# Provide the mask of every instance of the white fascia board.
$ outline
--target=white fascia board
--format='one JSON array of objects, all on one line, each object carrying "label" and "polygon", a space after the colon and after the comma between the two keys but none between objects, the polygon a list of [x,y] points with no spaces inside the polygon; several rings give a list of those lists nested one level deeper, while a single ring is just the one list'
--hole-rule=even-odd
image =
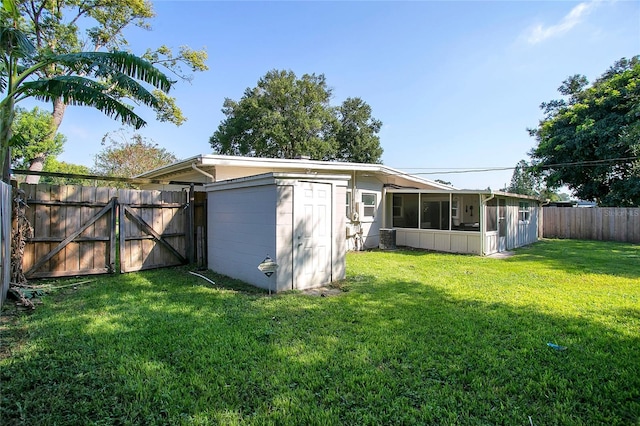
[{"label": "white fascia board", "polygon": [[293,181],[299,181],[322,182],[346,185],[350,178],[348,175],[315,175],[295,173],[286,173],[273,172],[262,174],[221,181],[204,185],[204,191],[211,192],[241,188],[248,187],[252,187],[270,185],[284,185],[289,184]]},{"label": "white fascia board", "polygon": [[249,167],[270,169],[277,168],[285,168],[303,171],[349,172],[358,171],[383,174],[383,175],[398,176],[417,183],[430,185],[445,190],[457,189],[455,187],[419,177],[381,164],[338,162],[298,159],[284,159],[215,155],[199,155],[143,173],[137,177],[153,178],[167,174],[190,170],[193,163],[200,167],[213,166]]},{"label": "white fascia board", "polygon": [[380,165],[376,164],[370,164],[311,160],[299,159],[282,159],[216,155],[203,155],[202,160],[202,166],[224,166],[243,167],[266,168],[286,168],[297,169],[304,171],[310,169],[332,171],[330,170],[347,171],[359,170],[366,171],[380,171]]},{"label": "white fascia board", "polygon": [[399,170],[380,164],[338,162],[298,159],[282,159],[213,155],[205,155],[201,157],[203,166],[228,166],[243,167],[243,166],[272,168],[283,167],[302,170],[300,171],[314,170],[348,172],[359,171],[384,174],[384,175],[399,176],[418,183],[425,184],[446,190],[455,189],[455,187],[443,184],[427,179],[421,178]]},{"label": "white fascia board", "polygon": [[138,178],[155,178],[155,177],[173,173],[176,172],[186,171],[192,168],[191,164],[201,165],[203,156],[201,155],[197,155],[168,165],[159,167],[155,169],[148,171],[133,177]]}]

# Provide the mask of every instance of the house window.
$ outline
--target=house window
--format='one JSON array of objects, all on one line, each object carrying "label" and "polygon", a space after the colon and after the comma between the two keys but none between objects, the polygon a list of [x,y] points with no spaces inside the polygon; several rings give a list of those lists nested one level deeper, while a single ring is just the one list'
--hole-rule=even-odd
[{"label": "house window", "polygon": [[346,209],[345,214],[346,212],[346,217],[351,218],[351,200],[352,194],[350,190],[347,190],[346,195],[345,206],[346,204]]},{"label": "house window", "polygon": [[419,198],[418,194],[393,194],[392,212],[393,216],[392,221],[393,227],[400,228],[418,228],[419,206]]},{"label": "house window", "polygon": [[530,219],[530,207],[529,202],[521,202],[523,201],[519,202],[519,221],[528,222]]},{"label": "house window", "polygon": [[374,193],[363,193],[362,195],[363,213],[363,217],[368,217],[373,218],[375,215],[375,211],[377,204],[377,195]]},{"label": "house window", "polygon": [[449,197],[441,195],[430,195],[426,194],[422,196],[421,223],[421,229],[430,229],[449,230],[450,214],[451,211],[450,206]]},{"label": "house window", "polygon": [[393,216],[394,218],[398,218],[403,216],[403,197],[400,195],[393,195]]}]

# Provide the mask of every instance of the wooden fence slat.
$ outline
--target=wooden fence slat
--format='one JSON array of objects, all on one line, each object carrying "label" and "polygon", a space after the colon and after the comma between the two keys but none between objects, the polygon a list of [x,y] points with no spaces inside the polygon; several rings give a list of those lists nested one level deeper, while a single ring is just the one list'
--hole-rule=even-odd
[{"label": "wooden fence slat", "polygon": [[611,208],[607,207],[583,208],[545,207],[543,217],[543,236],[547,238],[563,238],[640,243],[640,208]]},{"label": "wooden fence slat", "polygon": [[11,245],[12,203],[12,186],[0,181],[0,263],[0,309],[4,303],[10,285],[11,265]]},{"label": "wooden fence slat", "polygon": [[[50,227],[51,208],[47,206],[35,206],[35,220],[32,224],[34,231],[34,235],[49,237],[51,236]],[[50,185],[37,184],[35,190],[36,190],[35,195],[38,199],[46,200],[44,201],[50,200]],[[34,261],[45,256],[51,250],[51,244],[45,244],[36,245]],[[47,270],[51,270],[51,266],[49,262],[44,262],[43,264]]]},{"label": "wooden fence slat", "polygon": [[[82,246],[84,244],[71,240],[63,250],[65,263],[63,268],[58,268],[54,269],[55,272],[69,270],[79,270],[83,268],[81,266]],[[63,206],[59,211],[66,211],[66,227],[65,236],[72,235],[77,230],[79,225],[90,219],[86,211],[86,207],[74,208],[75,207]],[[83,201],[83,192],[82,187],[74,185],[68,185],[66,188],[67,193],[65,198],[71,201]],[[85,236],[92,234],[85,232],[93,226],[89,226],[77,236]],[[90,202],[94,200],[89,199]]]}]

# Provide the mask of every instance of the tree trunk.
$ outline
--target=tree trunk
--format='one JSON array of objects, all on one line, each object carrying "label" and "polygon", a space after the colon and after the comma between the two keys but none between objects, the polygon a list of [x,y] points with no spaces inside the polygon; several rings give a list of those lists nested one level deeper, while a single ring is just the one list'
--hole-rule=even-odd
[{"label": "tree trunk", "polygon": [[[66,105],[61,98],[58,98],[53,101],[52,124],[52,138],[57,133],[58,129],[62,122],[66,109]],[[46,157],[46,153],[38,153],[30,162],[29,171],[42,171]],[[38,184],[41,176],[33,175],[28,175],[26,179],[26,183],[33,184]]]},{"label": "tree trunk", "polygon": [[[43,170],[44,162],[46,158],[45,153],[39,153],[35,158],[31,159],[29,169],[31,171],[37,171],[39,172]],[[28,184],[38,184],[40,179],[40,175],[27,175],[25,182]]]},{"label": "tree trunk", "polygon": [[10,184],[10,177],[11,153],[9,142],[12,136],[11,127],[14,115],[14,103],[13,98],[10,98],[0,112],[0,167],[2,167],[2,181]]},{"label": "tree trunk", "polygon": [[57,134],[58,129],[62,122],[67,105],[63,102],[62,98],[56,98],[53,103],[53,110],[52,115],[53,119],[52,124],[52,133],[54,136],[56,132]]}]

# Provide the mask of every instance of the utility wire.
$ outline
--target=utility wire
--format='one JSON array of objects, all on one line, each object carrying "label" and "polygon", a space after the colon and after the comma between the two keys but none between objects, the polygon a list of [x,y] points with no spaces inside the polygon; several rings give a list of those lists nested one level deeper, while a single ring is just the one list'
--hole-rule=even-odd
[{"label": "utility wire", "polygon": [[[398,169],[413,170],[437,170],[439,171],[403,173],[400,174],[414,175],[454,174],[471,173],[513,170],[518,166],[511,166],[509,167],[497,167],[475,168],[448,168],[444,170],[441,168],[403,168],[399,167]],[[631,157],[627,157],[608,159],[579,161],[573,162],[550,164],[540,165],[539,168],[548,169],[556,167],[579,166],[594,166],[611,163],[625,162],[630,162],[636,160],[640,160],[640,156],[635,156]],[[531,169],[537,166],[529,166],[525,169]]]}]

